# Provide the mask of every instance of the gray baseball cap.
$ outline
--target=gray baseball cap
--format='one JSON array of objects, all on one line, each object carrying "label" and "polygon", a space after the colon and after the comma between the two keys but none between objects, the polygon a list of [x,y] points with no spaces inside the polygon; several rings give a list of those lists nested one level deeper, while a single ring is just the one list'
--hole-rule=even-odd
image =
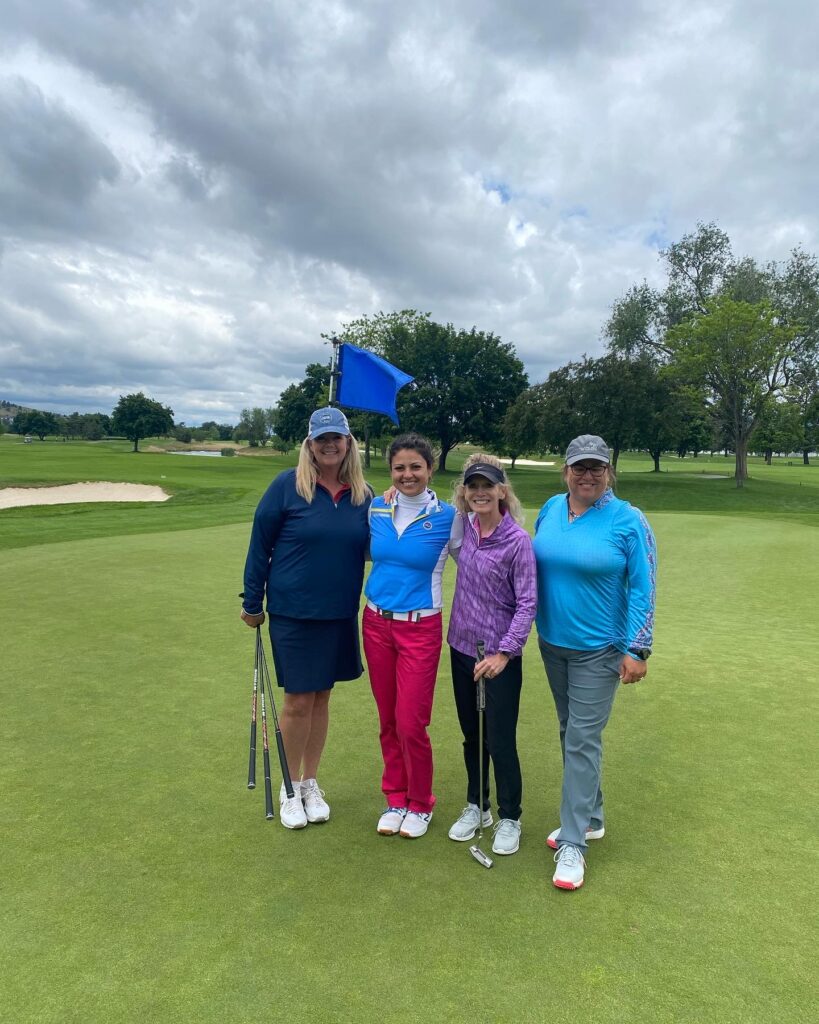
[{"label": "gray baseball cap", "polygon": [[606,443],[600,436],[585,434],[573,439],[569,444],[566,451],[565,464],[570,466],[579,461],[586,459],[595,460],[606,464],[610,463],[609,449]]},{"label": "gray baseball cap", "polygon": [[334,433],[346,436],[350,434],[350,428],[346,417],[342,411],[334,407],[326,407],[313,412],[309,420],[308,439],[313,440],[326,433]]}]

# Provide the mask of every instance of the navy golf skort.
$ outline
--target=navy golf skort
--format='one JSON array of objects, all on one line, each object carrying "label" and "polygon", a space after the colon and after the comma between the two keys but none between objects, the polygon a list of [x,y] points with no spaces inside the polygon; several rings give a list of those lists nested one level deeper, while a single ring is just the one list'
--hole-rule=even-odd
[{"label": "navy golf skort", "polygon": [[332,688],[335,682],[360,678],[363,673],[360,651],[357,615],[351,618],[323,620],[299,619],[282,616],[270,615],[268,619],[273,658],[278,685],[288,693],[302,693],[315,692]]}]

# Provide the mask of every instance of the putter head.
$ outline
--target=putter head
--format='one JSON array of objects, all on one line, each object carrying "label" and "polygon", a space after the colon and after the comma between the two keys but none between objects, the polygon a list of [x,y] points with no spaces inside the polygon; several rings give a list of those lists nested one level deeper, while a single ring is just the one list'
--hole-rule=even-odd
[{"label": "putter head", "polygon": [[493,866],[493,860],[482,850],[476,845],[469,846],[469,852],[478,863],[488,869]]}]

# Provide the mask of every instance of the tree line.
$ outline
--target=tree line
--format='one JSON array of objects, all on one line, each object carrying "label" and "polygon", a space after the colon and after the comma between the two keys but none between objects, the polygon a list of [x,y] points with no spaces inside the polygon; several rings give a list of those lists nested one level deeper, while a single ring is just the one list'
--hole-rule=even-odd
[{"label": "tree line", "polygon": [[[624,448],[649,451],[659,471],[661,454],[671,451],[681,457],[706,451],[733,451],[737,486],[747,478],[747,451],[762,451],[770,463],[773,452],[801,451],[807,465],[809,453],[819,448],[819,265],[816,257],[796,248],[785,262],[760,264],[750,257],[735,258],[726,232],[708,222],[659,253],[666,280],[661,288],[637,282],[615,303],[603,329],[607,351],[599,358],[584,356],[551,372],[546,380],[531,386],[513,345],[488,332],[433,322],[429,313],[409,309],[360,317],[341,326],[339,339],[378,354],[415,378],[398,393],[398,410],[402,426],[426,434],[439,445],[439,469],[445,470],[448,453],[459,443],[471,442],[515,459],[524,453],[562,451],[572,437],[585,432],[601,434],[612,445],[614,464]],[[243,409],[238,426],[209,422],[196,429],[173,423],[173,411],[141,393],[122,397],[110,418],[100,413],[62,417],[34,410],[19,410],[11,424],[14,432],[95,439],[112,434],[132,439],[136,451],[141,437],[174,434],[180,441],[236,439],[285,451],[302,439],[310,412],[328,401],[331,372],[329,363],[309,363],[303,379],[284,389],[275,407]],[[398,430],[387,417],[349,409],[352,430],[363,444],[368,467],[373,449],[384,450]]]},{"label": "tree line", "polygon": [[[624,448],[648,451],[659,471],[661,454],[672,451],[680,457],[705,451],[734,452],[737,486],[747,478],[747,451],[763,451],[769,463],[773,452],[801,451],[804,463],[819,446],[819,268],[816,257],[796,249],[784,263],[759,264],[750,257],[734,258],[727,233],[709,222],[659,253],[667,280],[662,288],[636,283],[615,304],[603,329],[607,351],[599,359],[585,356],[553,371],[543,382],[530,386],[513,347],[491,334],[433,323],[427,314],[409,310],[360,318],[343,326],[338,337],[378,353],[416,378],[398,394],[401,423],[429,435],[440,446],[439,468],[445,469],[447,453],[459,442],[472,441],[515,459],[525,453],[562,451],[571,438],[587,431],[603,435],[612,447],[614,463]],[[311,363],[302,381],[287,388],[270,417],[280,438],[300,440],[309,411],[327,395],[329,368]],[[371,442],[383,447],[396,430],[386,418],[352,413],[351,425],[369,453]]]}]

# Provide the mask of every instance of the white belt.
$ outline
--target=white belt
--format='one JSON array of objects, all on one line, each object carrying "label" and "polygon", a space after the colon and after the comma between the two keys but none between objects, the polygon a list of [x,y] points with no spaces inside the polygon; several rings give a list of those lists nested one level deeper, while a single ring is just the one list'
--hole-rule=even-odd
[{"label": "white belt", "polygon": [[441,609],[426,609],[414,611],[402,612],[395,612],[380,607],[376,605],[368,599],[366,603],[368,608],[383,618],[400,621],[411,621],[416,622],[423,618],[441,614]]}]

